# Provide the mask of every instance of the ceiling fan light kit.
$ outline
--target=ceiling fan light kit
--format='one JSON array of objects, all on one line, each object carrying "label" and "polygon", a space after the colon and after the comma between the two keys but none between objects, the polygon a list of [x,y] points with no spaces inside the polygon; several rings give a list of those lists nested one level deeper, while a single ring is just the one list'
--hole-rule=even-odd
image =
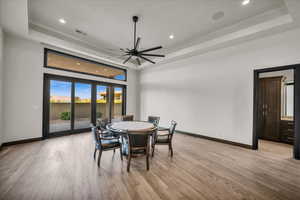
[{"label": "ceiling fan light kit", "polygon": [[134,57],[135,57],[136,61],[138,65],[141,65],[141,61],[140,59],[147,61],[153,64],[155,64],[155,62],[146,57],[165,57],[165,55],[155,54],[149,54],[148,52],[160,49],[162,48],[162,46],[158,46],[143,50],[139,50],[140,40],[141,42],[141,37],[136,38],[136,24],[138,21],[138,16],[133,16],[132,19],[134,23],[134,42],[133,47],[132,49],[126,48],[126,50],[122,49],[120,49],[124,54],[125,52],[124,56],[129,56],[124,60],[123,64],[125,64]]}]

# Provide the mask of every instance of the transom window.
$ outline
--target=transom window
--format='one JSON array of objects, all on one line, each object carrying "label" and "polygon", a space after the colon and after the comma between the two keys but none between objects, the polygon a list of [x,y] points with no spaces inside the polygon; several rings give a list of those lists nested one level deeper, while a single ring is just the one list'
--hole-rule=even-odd
[{"label": "transom window", "polygon": [[126,81],[127,77],[127,73],[126,69],[124,69],[97,62],[71,55],[70,55],[52,50],[48,49],[45,49],[45,64],[44,62],[45,67],[50,68],[58,69],[60,70],[76,72],[86,74],[103,77],[117,80]]}]

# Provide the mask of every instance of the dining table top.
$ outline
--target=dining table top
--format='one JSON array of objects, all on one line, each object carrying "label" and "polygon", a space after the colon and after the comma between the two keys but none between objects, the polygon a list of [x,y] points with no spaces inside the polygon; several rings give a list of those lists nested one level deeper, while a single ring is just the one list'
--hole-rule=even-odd
[{"label": "dining table top", "polygon": [[155,128],[154,124],[146,121],[117,121],[119,122],[114,122],[108,125],[107,128],[112,131],[120,132],[135,131],[133,132],[144,131],[150,131],[154,129]]}]

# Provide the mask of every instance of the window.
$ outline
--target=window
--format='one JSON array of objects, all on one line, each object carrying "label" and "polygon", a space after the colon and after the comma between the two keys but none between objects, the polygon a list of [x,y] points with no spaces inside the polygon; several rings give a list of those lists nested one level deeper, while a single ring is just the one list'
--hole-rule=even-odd
[{"label": "window", "polygon": [[98,76],[117,80],[126,81],[127,79],[127,73],[126,69],[124,69],[97,62],[82,58],[70,55],[52,50],[48,49],[45,49],[45,64],[44,62],[45,67],[50,68],[58,69],[60,70],[76,72],[91,75]]},{"label": "window", "polygon": [[75,100],[74,107],[74,129],[80,129],[87,128],[90,126],[91,120],[91,93],[92,85],[87,83],[75,82],[74,85],[75,92],[74,95],[74,102]]},{"label": "window", "polygon": [[292,84],[286,84],[285,89],[286,87],[285,96],[285,116],[289,117],[293,117],[294,113],[294,85]]},{"label": "window", "polygon": [[112,119],[119,120],[121,117],[123,113],[123,88],[121,87],[113,87],[113,95],[112,112]]},{"label": "window", "polygon": [[50,85],[49,90],[50,94],[49,111],[49,132],[56,132],[70,130],[71,128],[71,107],[72,103],[71,99],[72,87],[72,82],[68,81],[54,80],[50,80],[49,85]]},{"label": "window", "polygon": [[88,131],[91,123],[95,124],[98,119],[107,119],[110,121],[119,120],[122,115],[126,114],[126,86],[119,84],[101,82],[90,80],[46,74],[44,76],[44,121],[43,119],[44,127],[44,136],[49,137],[78,132]]},{"label": "window", "polygon": [[96,90],[97,95],[96,98],[96,119],[98,120],[107,118],[108,120],[109,118],[110,112],[110,108],[109,95],[110,87],[105,85],[97,85]]}]

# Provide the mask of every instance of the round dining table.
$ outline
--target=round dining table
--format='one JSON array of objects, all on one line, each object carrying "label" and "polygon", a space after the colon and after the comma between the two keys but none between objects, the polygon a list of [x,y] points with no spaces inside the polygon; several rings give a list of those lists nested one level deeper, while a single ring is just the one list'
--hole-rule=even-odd
[{"label": "round dining table", "polygon": [[129,131],[137,132],[142,131],[140,132],[150,131],[154,129],[155,128],[154,124],[149,122],[143,121],[121,121],[117,122],[114,122],[108,125],[107,128],[108,129],[114,132],[121,133],[125,133]]},{"label": "round dining table", "polygon": [[112,122],[112,123],[107,125],[107,129],[115,133],[120,135],[122,143],[122,149],[123,155],[128,155],[128,141],[125,136],[125,140],[124,138],[124,135],[128,132],[132,131],[135,132],[139,132],[139,131],[143,132],[148,131],[151,133],[151,131],[155,129],[155,128],[154,124],[149,122],[143,121],[119,121],[117,122]]}]

